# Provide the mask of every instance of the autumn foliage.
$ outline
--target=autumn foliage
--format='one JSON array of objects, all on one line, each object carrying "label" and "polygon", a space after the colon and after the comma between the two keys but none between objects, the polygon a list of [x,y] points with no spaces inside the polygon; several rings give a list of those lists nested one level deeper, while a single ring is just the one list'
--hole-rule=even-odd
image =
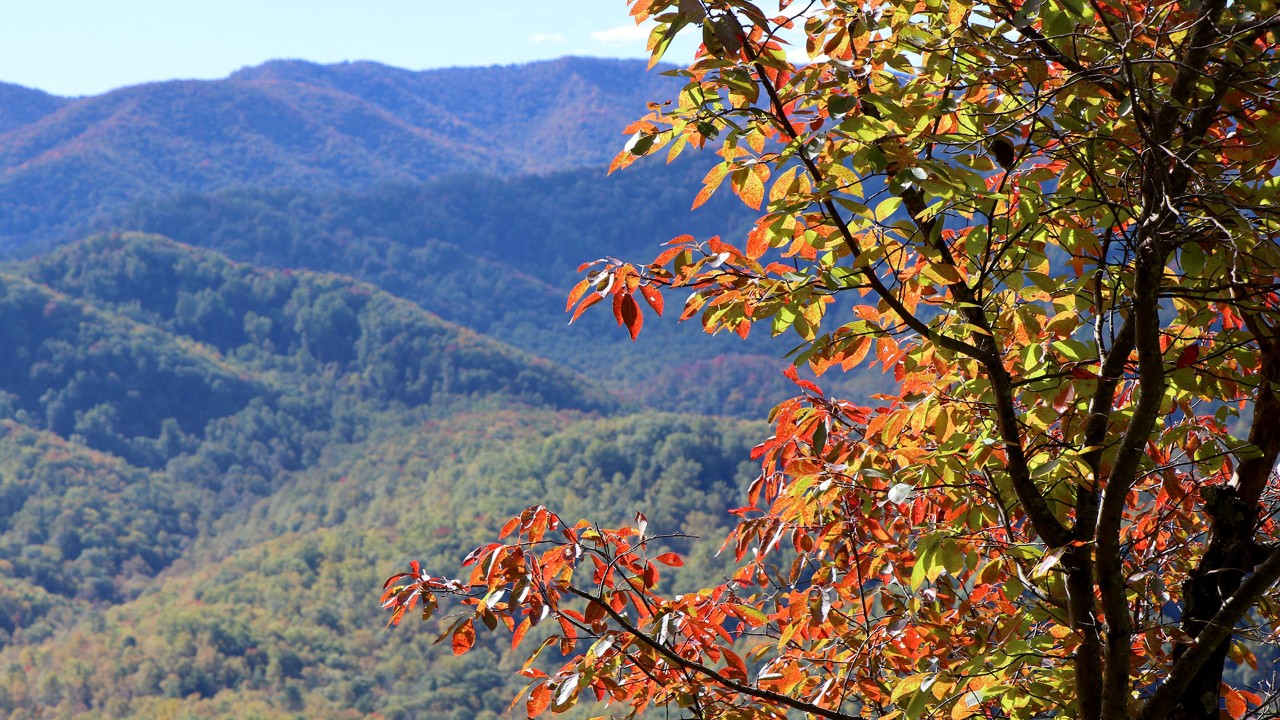
[{"label": "autumn foliage", "polygon": [[[530,508],[465,560],[471,575],[458,581],[434,576],[417,566],[391,579],[383,599],[395,622],[420,605],[429,615],[442,595],[461,596],[468,607],[446,633],[457,653],[470,649],[478,625],[511,629],[514,644],[541,622],[556,629],[532,655],[554,647],[565,660],[552,674],[530,658],[525,709],[531,717],[590,697],[622,715],[661,705],[696,718],[972,718],[1241,718],[1268,701],[1261,689],[1224,684],[1224,667],[1275,652],[1280,570],[1275,463],[1280,450],[1280,195],[1277,91],[1280,12],[1274,2],[1077,0],[903,3],[782,0],[777,8],[743,0],[630,0],[636,21],[651,21],[654,61],[680,32],[701,33],[702,44],[677,103],[652,105],[615,168],[647,155],[713,148],[719,157],[694,205],[726,186],[761,215],[743,239],[677,237],[648,265],[606,258],[590,264],[568,300],[574,315],[606,301],[634,339],[669,288],[688,295],[680,317],[700,320],[707,331],[793,333],[802,342],[792,360],[819,375],[878,367],[896,378],[897,391],[858,402],[833,397],[789,368],[799,394],[772,411],[772,434],[754,450],[762,467],[725,545],[738,569],[717,585],[671,598],[661,592],[661,567],[678,563],[640,515],[634,528],[566,522],[545,507]],[[801,44],[811,62],[792,61]]]}]

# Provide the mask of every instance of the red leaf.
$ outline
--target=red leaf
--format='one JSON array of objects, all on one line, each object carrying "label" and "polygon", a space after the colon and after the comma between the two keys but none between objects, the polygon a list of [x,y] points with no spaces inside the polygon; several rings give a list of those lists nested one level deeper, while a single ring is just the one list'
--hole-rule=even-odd
[{"label": "red leaf", "polygon": [[645,586],[651,588],[657,585],[659,578],[658,572],[655,566],[651,564],[645,564],[642,575]]},{"label": "red leaf", "polygon": [[1075,384],[1066,384],[1063,388],[1055,397],[1052,404],[1055,411],[1060,414],[1064,413],[1071,407],[1075,397]]},{"label": "red leaf", "polygon": [[1200,349],[1198,345],[1193,344],[1186,347],[1179,356],[1176,362],[1176,368],[1179,369],[1187,367],[1193,364],[1199,358]]},{"label": "red leaf", "polygon": [[537,716],[547,709],[550,704],[551,698],[551,689],[545,684],[541,684],[533,689],[529,696],[526,707],[528,717],[532,718]]},{"label": "red leaf", "polygon": [[412,577],[412,573],[402,572],[401,573],[397,573],[391,576],[384,582],[383,589],[389,588],[392,584],[401,579],[408,577]]},{"label": "red leaf", "polygon": [[1097,377],[1097,374],[1084,367],[1078,365],[1072,369],[1069,376],[1074,379],[1093,379]]},{"label": "red leaf", "polygon": [[673,567],[679,567],[683,566],[683,561],[680,556],[673,552],[659,554],[655,559],[656,561],[665,565]]},{"label": "red leaf", "polygon": [[632,295],[628,294],[620,294],[622,298],[621,306],[618,311],[619,315],[619,322],[627,328],[634,343],[643,325],[643,317]]},{"label": "red leaf", "polygon": [[1244,697],[1237,691],[1233,689],[1229,689],[1225,695],[1226,707],[1228,714],[1235,720],[1241,720],[1245,715],[1247,711],[1247,703]]},{"label": "red leaf", "polygon": [[788,366],[784,371],[784,375],[794,383],[800,387],[819,396],[823,396],[822,390],[816,385],[810,381],[799,379],[795,366]]},{"label": "red leaf", "polygon": [[732,669],[734,678],[740,680],[748,678],[747,668],[741,657],[726,648],[723,650],[726,666],[726,670]]},{"label": "red leaf", "polygon": [[660,292],[655,288],[649,285],[640,285],[640,292],[644,298],[657,314],[658,316],[662,316],[664,305],[664,299]]},{"label": "red leaf", "polygon": [[622,311],[622,307],[624,299],[628,294],[624,291],[620,291],[613,293],[612,304],[612,311],[619,326],[624,325],[624,321]]}]

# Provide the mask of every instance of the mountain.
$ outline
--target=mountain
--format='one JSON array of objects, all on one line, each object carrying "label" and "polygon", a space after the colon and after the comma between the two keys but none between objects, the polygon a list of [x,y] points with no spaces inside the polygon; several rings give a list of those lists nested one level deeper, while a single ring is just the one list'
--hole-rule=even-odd
[{"label": "mountain", "polygon": [[[0,85],[0,246],[21,259],[0,267],[0,605],[0,718],[500,718],[518,690],[519,657],[499,638],[481,637],[478,651],[458,659],[429,646],[445,620],[388,631],[376,603],[381,579],[414,558],[445,573],[519,509],[543,502],[565,515],[623,524],[640,508],[687,558],[684,567],[661,571],[669,588],[682,593],[727,570],[716,550],[757,467],[748,457],[768,427],[725,416],[756,416],[793,390],[777,368],[788,338],[705,336],[696,322],[650,321],[634,344],[606,312],[592,312],[567,328],[563,302],[580,262],[605,255],[642,260],[675,234],[739,238],[753,215],[726,190],[691,216],[687,210],[711,157],[643,164],[607,179],[603,166],[646,101],[673,94],[678,80],[644,73],[640,63],[569,59],[526,66],[413,72],[366,63],[326,66],[277,61],[217,81],[158,83],[72,100]],[[834,383],[857,395],[863,379]],[[580,706],[570,720],[600,711]]]},{"label": "mountain", "polygon": [[642,343],[633,345],[605,313],[591,313],[569,327],[563,310],[566,291],[576,280],[576,267],[584,260],[599,256],[637,257],[683,230],[705,237],[736,231],[748,221],[740,202],[720,196],[703,212],[687,214],[689,198],[702,173],[694,163],[680,163],[665,183],[660,177],[663,167],[648,167],[606,178],[597,168],[501,179],[480,176],[452,177],[419,185],[381,186],[372,190],[319,193],[294,190],[235,190],[209,195],[186,194],[143,203],[101,225],[105,228],[136,228],[221,252],[242,261],[282,268],[305,268],[354,276],[415,302],[434,313],[620,387],[643,382],[667,364],[726,353],[762,352],[760,339],[744,345],[736,337],[708,338],[695,326],[677,328],[673,322],[653,322]]},{"label": "mountain", "polygon": [[529,503],[551,502],[567,515],[623,522],[644,506],[654,526],[709,539],[706,544],[675,538],[669,547],[691,553],[687,567],[669,575],[673,587],[690,587],[695,576],[723,571],[713,552],[731,517],[707,509],[732,506],[752,472],[748,449],[764,428],[737,420],[634,412],[576,374],[450,323],[372,286],[334,274],[263,269],[153,235],[95,237],[33,260],[0,266],[0,327],[9,348],[0,360],[0,717],[260,717],[498,717],[517,689],[499,667],[518,662],[499,637],[483,639],[486,650],[462,662],[436,654],[417,632],[387,633],[375,603],[380,577],[412,557],[443,568]]},{"label": "mountain", "polygon": [[[685,232],[700,238],[742,236],[753,214],[726,190],[694,213],[687,211],[705,170],[700,157],[668,165],[644,163],[606,178],[598,167],[511,178],[459,176],[413,185],[385,185],[365,191],[233,190],[208,195],[186,194],[140,203],[101,224],[104,229],[135,228],[222,252],[238,260],[277,267],[299,267],[351,275],[411,300],[446,319],[467,326],[590,377],[651,408],[760,417],[795,389],[779,372],[776,358],[791,348],[793,340],[758,332],[744,342],[731,333],[709,338],[694,320],[679,326],[671,317],[649,322],[637,344],[618,329],[608,311],[590,312],[567,327],[563,297],[579,276],[578,264],[596,257],[644,258],[665,240]],[[863,395],[878,377],[831,378],[832,388]]]},{"label": "mountain", "polygon": [[646,101],[674,96],[678,81],[645,71],[643,62],[567,58],[528,65],[414,72],[366,62],[323,66],[299,61],[275,61],[213,81],[174,81],[134,86],[91,97],[65,101],[11,85],[0,88],[0,190],[0,243],[12,247],[29,241],[67,239],[91,219],[137,199],[184,191],[205,192],[240,186],[319,189],[367,188],[383,182],[412,182],[466,171],[499,175],[535,173],[606,162],[622,145],[621,129],[644,112]]},{"label": "mountain", "polygon": [[0,83],[0,135],[22,126],[30,124],[54,112],[71,101],[67,99],[48,94],[41,91],[7,83]]},{"label": "mountain", "polygon": [[[694,323],[652,322],[638,345],[614,328],[607,312],[594,312],[566,329],[562,301],[582,261],[601,256],[641,259],[675,235],[741,237],[754,215],[726,190],[694,214],[688,209],[712,158],[693,153],[668,167],[652,161],[609,177],[602,166],[621,143],[620,127],[643,112],[644,101],[673,93],[678,80],[645,71],[641,62],[568,58],[522,66],[413,72],[365,62],[325,66],[297,61],[273,61],[217,81],[155,83],[71,101],[49,114],[0,137],[0,245],[51,248],[89,231],[145,231],[224,253],[235,260],[283,269],[300,268],[352,276],[404,297],[445,318],[572,369],[652,408],[759,416],[792,391],[772,360],[789,349],[788,340],[707,338]],[[741,356],[729,365],[716,360],[726,354]],[[730,396],[728,404],[703,401]]]},{"label": "mountain", "polygon": [[453,406],[550,408],[585,413],[613,410],[618,404],[582,378],[430,315],[415,305],[340,276],[270,272],[232,263],[220,256],[147,236],[124,236],[71,245],[35,263],[0,272],[0,328],[8,347],[0,362],[0,436],[9,447],[0,477],[0,568],[50,594],[108,603],[128,597],[136,581],[164,569],[189,541],[226,512],[272,494],[285,474],[314,466],[329,447],[361,440],[376,423],[412,423]]}]

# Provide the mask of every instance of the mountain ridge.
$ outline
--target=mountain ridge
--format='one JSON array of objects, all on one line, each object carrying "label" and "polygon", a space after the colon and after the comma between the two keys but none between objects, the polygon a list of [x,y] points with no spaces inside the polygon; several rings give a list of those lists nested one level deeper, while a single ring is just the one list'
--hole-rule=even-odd
[{"label": "mountain ridge", "polygon": [[70,239],[89,219],[134,200],[167,192],[208,192],[239,186],[357,189],[388,181],[417,182],[457,172],[534,173],[605,163],[623,144],[621,129],[644,111],[646,101],[674,95],[679,81],[645,71],[642,61],[567,58],[524,65],[413,71],[367,62],[322,65],[300,61],[271,61],[216,80],[178,80],[131,86],[84,98],[60,99],[14,85],[1,88],[35,107],[24,114],[0,115],[0,157],[0,244],[11,247],[35,240]]},{"label": "mountain ridge", "polygon": [[45,92],[41,90],[10,83],[0,82],[0,135],[36,121],[52,113],[73,100]]}]

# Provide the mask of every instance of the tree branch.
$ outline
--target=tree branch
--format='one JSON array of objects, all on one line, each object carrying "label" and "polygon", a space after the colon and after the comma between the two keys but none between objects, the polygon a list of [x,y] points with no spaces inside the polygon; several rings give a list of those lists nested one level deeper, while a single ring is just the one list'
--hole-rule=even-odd
[{"label": "tree branch", "polygon": [[[863,272],[875,291],[910,327],[932,343],[975,359],[984,366],[993,390],[997,426],[1006,450],[1007,466],[1014,491],[1037,532],[1050,547],[1060,547],[1071,542],[1071,535],[1032,480],[1018,425],[1013,382],[1005,366],[988,319],[968,286],[961,282],[949,286],[967,320],[981,330],[975,345],[938,333],[907,310],[869,267]],[[901,195],[912,219],[925,238],[955,267],[955,260],[940,239],[935,221],[923,219],[924,202],[919,193],[909,191]],[[773,108],[773,113],[784,133],[793,141],[799,136],[784,112],[785,106],[761,63],[755,62],[754,67]],[[830,199],[821,202],[824,212],[837,228],[855,260],[862,250]],[[798,154],[815,181],[821,183],[825,177],[802,146]],[[863,101],[859,106],[871,117],[879,117],[878,109]]]},{"label": "tree branch", "polygon": [[634,626],[622,615],[611,607],[603,598],[591,595],[571,585],[565,585],[565,589],[572,594],[600,605],[614,622],[618,624],[623,630],[642,644],[650,648],[672,663],[685,670],[696,673],[740,694],[775,703],[803,712],[827,718],[831,720],[856,720],[853,716],[806,702],[772,691],[743,684],[727,678],[717,671],[700,663],[682,657],[666,646],[658,642]]},{"label": "tree branch", "polygon": [[1175,664],[1163,683],[1149,699],[1139,716],[1139,720],[1163,720],[1168,717],[1184,685],[1189,682],[1212,655],[1217,646],[1233,634],[1235,626],[1248,611],[1280,578],[1280,548],[1276,548],[1241,585],[1196,638],[1190,648]]}]

